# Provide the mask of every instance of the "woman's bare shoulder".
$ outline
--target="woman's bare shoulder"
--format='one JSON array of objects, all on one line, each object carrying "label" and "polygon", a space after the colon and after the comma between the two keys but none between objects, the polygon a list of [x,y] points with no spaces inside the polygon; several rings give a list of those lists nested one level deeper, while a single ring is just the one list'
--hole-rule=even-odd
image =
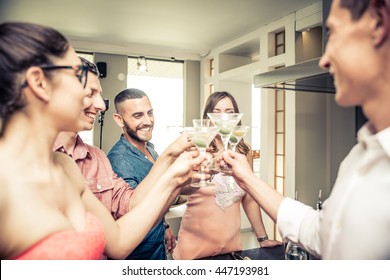
[{"label": "woman's bare shoulder", "polygon": [[0,256],[2,260],[7,255],[4,250],[8,245],[9,243],[6,236],[8,236],[8,226],[7,226],[10,222],[10,216],[11,206],[13,205],[12,200],[11,184],[10,179],[4,176],[4,172],[2,170],[0,173],[0,222],[1,226],[0,231]]},{"label": "woman's bare shoulder", "polygon": [[1,160],[0,165],[0,213],[4,213],[4,211],[9,205],[8,201],[9,203],[12,188],[17,180],[18,176],[19,175],[15,173],[16,171],[20,172],[20,170],[18,170],[13,166],[12,162],[6,159],[5,160]]},{"label": "woman's bare shoulder", "polygon": [[84,181],[85,181],[81,172],[79,168],[73,159],[67,155],[63,153],[59,152],[53,152],[54,154],[54,162],[63,169],[64,172],[68,179],[71,181],[72,185],[76,186],[80,190],[78,191],[83,191],[84,187]]},{"label": "woman's bare shoulder", "polygon": [[4,211],[8,204],[9,196],[9,184],[7,179],[5,178],[4,177],[2,173],[0,176],[0,213],[4,213]]}]

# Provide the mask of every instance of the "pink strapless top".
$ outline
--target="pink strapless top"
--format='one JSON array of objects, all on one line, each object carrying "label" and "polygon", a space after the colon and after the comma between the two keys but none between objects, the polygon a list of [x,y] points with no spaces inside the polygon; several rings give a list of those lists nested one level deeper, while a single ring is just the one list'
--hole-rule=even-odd
[{"label": "pink strapless top", "polygon": [[105,245],[105,239],[103,226],[97,218],[91,214],[87,213],[86,218],[86,227],[84,231],[68,230],[54,233],[41,240],[17,257],[14,259],[19,260],[46,260],[50,259],[55,260],[75,260],[100,259],[103,253]]}]

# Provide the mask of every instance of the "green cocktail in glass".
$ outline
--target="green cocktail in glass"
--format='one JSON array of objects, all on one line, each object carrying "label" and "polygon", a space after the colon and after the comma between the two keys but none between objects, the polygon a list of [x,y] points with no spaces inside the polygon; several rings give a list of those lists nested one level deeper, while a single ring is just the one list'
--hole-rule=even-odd
[{"label": "green cocktail in glass", "polygon": [[233,130],[241,119],[243,115],[243,113],[209,113],[207,114],[214,125],[215,126],[219,128],[219,133],[221,137],[224,146],[224,150],[228,150],[229,138]]},{"label": "green cocktail in glass", "polygon": [[237,145],[247,133],[249,129],[249,126],[236,126],[233,130],[229,138],[229,143],[232,150],[235,151]]},{"label": "green cocktail in glass", "polygon": [[[195,145],[199,151],[201,153],[205,155],[206,155],[206,149],[217,134],[219,130],[217,127],[185,127],[184,132],[191,140]],[[207,186],[207,183],[205,178],[204,167],[205,166],[201,165],[200,170],[201,178],[199,182],[200,183],[195,183],[191,184],[191,186],[196,187],[203,187]]]}]

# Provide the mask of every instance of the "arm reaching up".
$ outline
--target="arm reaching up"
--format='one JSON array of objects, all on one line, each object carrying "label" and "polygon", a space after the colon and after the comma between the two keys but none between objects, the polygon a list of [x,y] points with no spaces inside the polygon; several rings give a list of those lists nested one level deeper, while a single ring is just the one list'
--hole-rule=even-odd
[{"label": "arm reaching up", "polygon": [[[246,156],[229,150],[223,153],[223,161],[231,166],[232,170],[232,175],[235,179],[239,186],[253,197],[253,198],[276,223],[277,219],[277,215],[279,207],[284,197],[280,194],[274,189],[270,186],[255,176],[247,160]],[[221,164],[225,164],[222,161]]]},{"label": "arm reaching up", "polygon": [[[112,217],[110,214],[91,192],[88,187],[84,187],[83,200],[88,210],[96,215],[102,222],[104,226],[106,238],[106,243],[105,254],[110,257],[116,259],[120,259],[125,257],[131,253],[137,245],[141,242],[163,210],[170,195],[178,188],[180,189],[182,185],[190,179],[192,174],[192,166],[199,164],[205,159],[199,153],[196,158],[194,152],[183,152],[160,177],[159,179],[154,182],[154,191],[147,194],[140,203],[139,203],[129,212],[116,221]],[[83,181],[81,176],[79,180]]]}]

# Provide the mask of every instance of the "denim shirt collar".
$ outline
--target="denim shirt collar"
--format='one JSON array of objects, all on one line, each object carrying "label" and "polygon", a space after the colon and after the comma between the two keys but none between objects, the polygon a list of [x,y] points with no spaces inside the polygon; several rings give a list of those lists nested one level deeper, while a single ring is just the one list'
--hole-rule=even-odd
[{"label": "denim shirt collar", "polygon": [[[122,133],[120,137],[120,142],[125,146],[134,154],[141,156],[145,156],[141,151],[129,142],[127,140]],[[158,157],[158,155],[157,153],[154,149],[154,145],[150,142],[148,141],[146,144],[147,149],[152,156],[155,161]]]}]

